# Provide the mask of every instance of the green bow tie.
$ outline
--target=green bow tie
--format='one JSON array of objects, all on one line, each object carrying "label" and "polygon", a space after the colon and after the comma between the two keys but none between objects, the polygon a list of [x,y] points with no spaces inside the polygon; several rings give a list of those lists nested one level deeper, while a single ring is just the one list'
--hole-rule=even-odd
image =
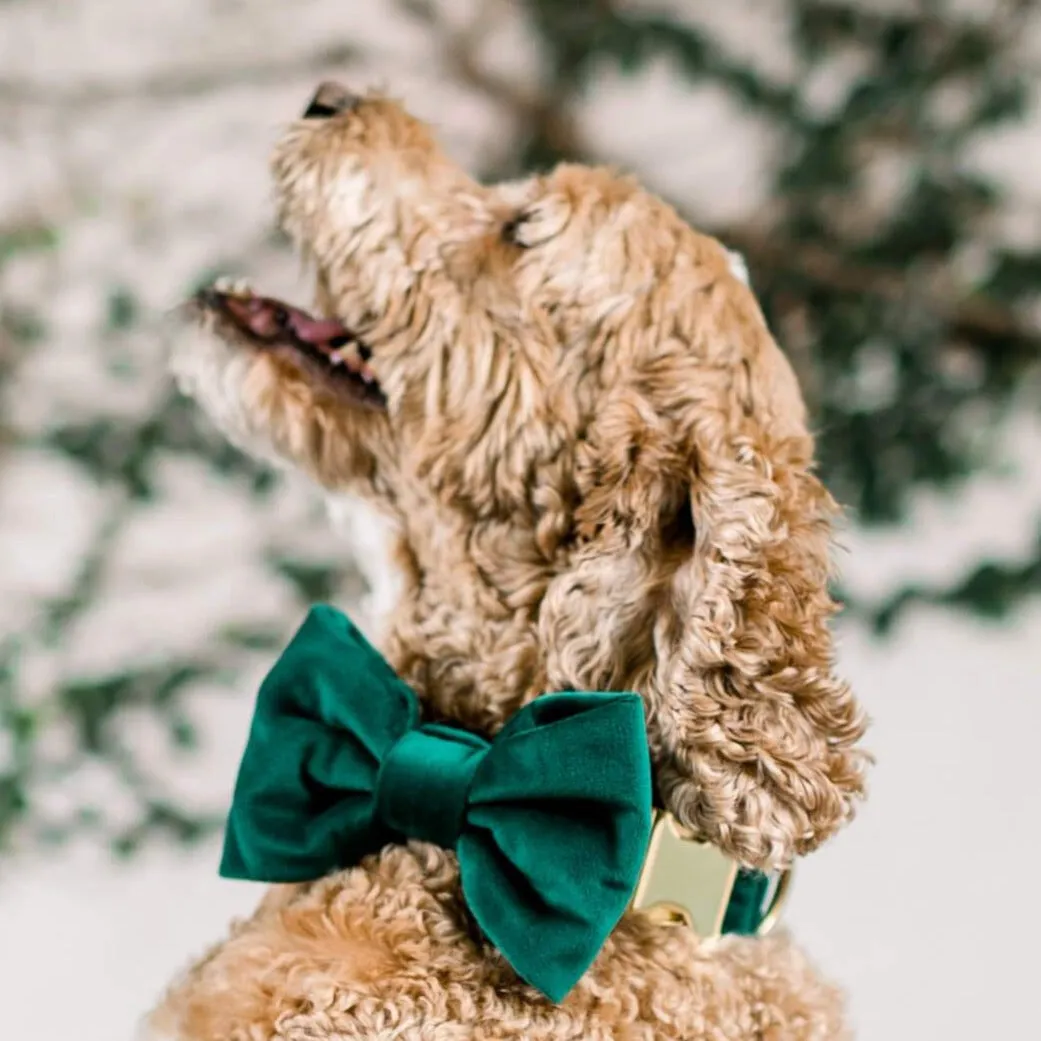
[{"label": "green bow tie", "polygon": [[564,693],[541,696],[516,713],[491,743],[463,730],[421,722],[418,698],[341,612],[316,605],[262,684],[229,815],[221,875],[270,882],[306,881],[354,864],[388,844],[417,839],[457,850],[463,896],[478,926],[525,981],[559,1002],[589,967],[629,902],[647,849],[651,824],[651,779],[642,703],[636,694]]}]

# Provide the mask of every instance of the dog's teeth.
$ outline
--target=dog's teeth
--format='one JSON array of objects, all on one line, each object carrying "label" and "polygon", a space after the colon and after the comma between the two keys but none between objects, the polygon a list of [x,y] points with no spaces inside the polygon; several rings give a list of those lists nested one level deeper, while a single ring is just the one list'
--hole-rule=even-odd
[{"label": "dog's teeth", "polygon": [[377,384],[378,380],[373,369],[357,354],[356,345],[352,343],[340,348],[327,352],[326,357],[331,366],[343,366],[352,374],[358,377],[367,385]]},{"label": "dog's teeth", "polygon": [[249,296],[252,292],[248,280],[241,278],[235,278],[228,276],[221,276],[214,282],[214,287],[217,291],[228,295],[239,296]]}]

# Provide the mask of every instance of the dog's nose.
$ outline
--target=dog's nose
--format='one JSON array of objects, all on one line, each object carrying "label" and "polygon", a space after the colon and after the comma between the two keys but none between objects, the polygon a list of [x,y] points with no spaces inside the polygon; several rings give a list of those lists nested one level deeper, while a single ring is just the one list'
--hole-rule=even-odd
[{"label": "dog's nose", "polygon": [[355,107],[361,98],[342,85],[333,81],[325,81],[319,85],[304,113],[304,118],[328,118]]}]

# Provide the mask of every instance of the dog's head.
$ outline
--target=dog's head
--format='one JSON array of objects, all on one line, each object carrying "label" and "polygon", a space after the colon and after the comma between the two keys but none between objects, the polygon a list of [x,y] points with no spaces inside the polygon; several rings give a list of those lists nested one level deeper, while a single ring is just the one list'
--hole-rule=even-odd
[{"label": "dog's head", "polygon": [[426,128],[389,100],[325,85],[275,149],[273,167],[280,221],[317,271],[317,316],[248,291],[210,290],[194,302],[205,330],[179,363],[187,385],[234,440],[301,467],[328,490],[356,490],[382,504],[400,531],[406,586],[385,644],[393,663],[425,699],[431,716],[490,732],[521,704],[547,690],[635,690],[644,697],[659,796],[679,820],[750,866],[776,866],[814,847],[847,819],[863,785],[862,718],[846,685],[832,674],[828,554],[833,502],[811,470],[813,448],[796,379],[722,245],[692,230],[670,207],[612,171],[567,165],[517,184],[479,185],[445,157]]}]

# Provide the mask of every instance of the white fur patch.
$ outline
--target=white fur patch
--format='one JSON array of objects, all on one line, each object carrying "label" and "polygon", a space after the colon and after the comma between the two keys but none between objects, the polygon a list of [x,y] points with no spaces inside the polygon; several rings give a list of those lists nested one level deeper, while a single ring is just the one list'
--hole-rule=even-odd
[{"label": "white fur patch", "polygon": [[395,534],[394,525],[390,519],[365,499],[346,493],[329,494],[326,500],[330,521],[337,532],[345,536],[351,548],[354,561],[369,585],[369,591],[362,601],[357,622],[367,637],[378,643],[388,615],[401,598],[403,579],[392,559],[392,550]]},{"label": "white fur patch", "polygon": [[729,266],[732,273],[747,286],[750,286],[750,277],[747,264],[742,254],[728,249],[727,252]]},{"label": "white fur patch", "polygon": [[189,323],[173,332],[171,345],[169,367],[181,391],[196,400],[223,434],[239,449],[265,461],[284,465],[285,461],[279,456],[263,427],[251,415],[245,404],[244,387],[255,360],[248,350],[229,346],[214,334]]}]

